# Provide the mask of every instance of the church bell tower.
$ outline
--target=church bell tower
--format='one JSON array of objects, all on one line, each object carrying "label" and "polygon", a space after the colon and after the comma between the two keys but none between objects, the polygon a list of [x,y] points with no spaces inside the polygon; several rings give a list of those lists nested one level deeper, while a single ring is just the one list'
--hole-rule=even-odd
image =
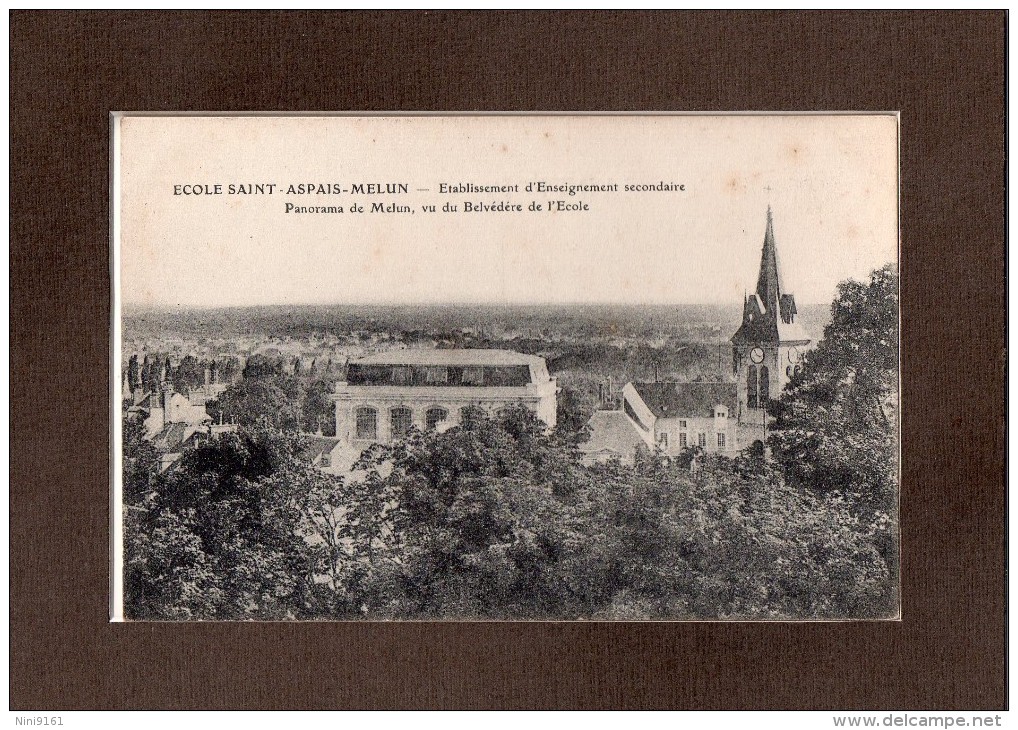
[{"label": "church bell tower", "polygon": [[744,298],[742,324],[731,340],[733,347],[733,370],[738,380],[739,426],[760,427],[759,436],[751,428],[744,440],[747,444],[759,439],[764,442],[766,435],[766,405],[768,400],[777,398],[785,385],[801,365],[802,356],[812,340],[796,320],[797,314],[794,296],[786,287],[779,264],[774,232],[772,211],[768,205],[766,227],[758,279],[755,291]]}]

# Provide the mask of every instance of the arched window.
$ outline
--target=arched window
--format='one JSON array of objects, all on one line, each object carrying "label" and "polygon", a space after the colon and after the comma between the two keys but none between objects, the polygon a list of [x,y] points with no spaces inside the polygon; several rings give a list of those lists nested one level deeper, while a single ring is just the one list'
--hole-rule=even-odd
[{"label": "arched window", "polygon": [[747,407],[752,409],[759,408],[758,393],[758,375],[756,366],[752,365],[747,369]]},{"label": "arched window", "polygon": [[390,433],[392,438],[396,438],[404,436],[410,431],[412,424],[412,412],[410,408],[402,406],[391,408],[390,415]]},{"label": "arched window", "polygon": [[766,365],[762,365],[760,368],[760,380],[759,393],[760,407],[765,408],[769,400],[769,371]]},{"label": "arched window", "polygon": [[445,421],[448,417],[448,412],[446,409],[439,407],[432,407],[427,410],[426,415],[426,426],[427,430],[431,430],[435,428],[439,422]]},{"label": "arched window", "polygon": [[361,407],[356,410],[356,439],[373,439],[377,438],[377,413],[376,409],[369,407]]}]

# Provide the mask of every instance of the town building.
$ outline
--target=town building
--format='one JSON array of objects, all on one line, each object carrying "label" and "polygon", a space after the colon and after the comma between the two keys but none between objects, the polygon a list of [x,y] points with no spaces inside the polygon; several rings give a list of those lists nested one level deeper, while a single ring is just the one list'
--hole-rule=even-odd
[{"label": "town building", "polygon": [[127,416],[142,418],[146,431],[146,437],[152,441],[169,424],[184,424],[199,426],[212,421],[205,408],[205,400],[197,404],[192,402],[188,397],[175,391],[169,383],[163,383],[157,392],[144,392],[139,389],[134,391],[133,401],[127,409]]},{"label": "town building", "polygon": [[521,404],[532,410],[551,430],[556,424],[556,380],[549,375],[545,360],[541,357],[494,349],[403,349],[370,355],[349,361],[345,380],[337,383],[331,398],[335,403],[336,437],[354,453],[374,443],[389,443],[405,435],[413,428],[421,430],[444,429],[460,424],[469,408],[476,407],[492,412],[512,404]]},{"label": "town building", "polygon": [[631,464],[640,445],[670,455],[677,455],[687,448],[696,447],[706,452],[732,453],[753,446],[763,449],[767,436],[766,402],[776,397],[801,366],[803,355],[813,342],[796,318],[797,310],[794,296],[784,283],[779,262],[771,212],[768,208],[760,268],[755,291],[744,297],[742,323],[731,339],[733,350],[732,379],[715,382],[631,382],[623,388],[621,410],[596,412],[589,423],[591,437],[582,447],[587,463],[616,458]]},{"label": "town building", "polygon": [[340,439],[316,434],[310,437],[310,443],[307,456],[311,464],[326,472],[338,474],[343,474],[347,472],[352,462],[350,458],[353,454],[346,449]]},{"label": "town building", "polygon": [[619,459],[624,463],[631,464],[640,448],[650,452],[654,447],[654,435],[652,431],[634,428],[634,422],[621,410],[596,410],[587,424],[590,438],[580,446],[585,464],[608,462],[613,459]]},{"label": "town building", "polygon": [[145,437],[161,454],[161,471],[167,470],[178,460],[185,449],[192,447],[204,439],[235,431],[237,427],[233,424],[214,424],[206,411],[203,398],[196,404],[189,397],[174,391],[170,383],[163,383],[157,392],[144,393],[139,389],[134,391],[133,400],[126,410],[126,417],[139,419],[145,427]]},{"label": "town building", "polygon": [[675,455],[689,447],[698,447],[706,451],[728,452],[739,448],[737,388],[735,383],[703,382],[679,383],[656,382],[652,383],[628,383],[623,389],[623,412],[639,431],[643,432],[648,442],[666,454]]}]

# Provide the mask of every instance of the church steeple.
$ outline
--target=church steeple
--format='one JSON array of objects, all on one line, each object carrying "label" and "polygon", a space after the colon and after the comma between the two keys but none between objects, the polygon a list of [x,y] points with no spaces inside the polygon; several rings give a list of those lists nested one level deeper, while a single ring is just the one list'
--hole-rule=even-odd
[{"label": "church steeple", "polygon": [[809,338],[796,323],[797,310],[794,296],[785,285],[777,249],[772,209],[768,205],[765,232],[756,287],[744,300],[743,324],[733,338],[732,342],[771,342],[808,340]]},{"label": "church steeple", "polygon": [[770,313],[777,311],[784,289],[779,266],[773,227],[773,215],[770,205],[767,209],[767,221],[756,293],[765,312]]},{"label": "church steeple", "polygon": [[746,427],[746,431],[740,435],[740,442],[747,444],[757,440],[765,442],[767,426],[767,403],[778,395],[787,382],[799,371],[804,350],[812,340],[796,320],[797,311],[794,297],[784,285],[777,250],[772,211],[769,205],[759,272],[755,291],[744,295],[742,324],[731,340],[733,347],[733,372],[738,384],[739,416],[740,428]]}]

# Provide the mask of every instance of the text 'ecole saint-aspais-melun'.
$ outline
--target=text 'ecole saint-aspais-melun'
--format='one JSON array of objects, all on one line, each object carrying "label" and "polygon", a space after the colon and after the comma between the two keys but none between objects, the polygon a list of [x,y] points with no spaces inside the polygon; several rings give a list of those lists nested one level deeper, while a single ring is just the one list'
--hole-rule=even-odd
[{"label": "text 'ecole saint-aspais-melun'", "polygon": [[[312,182],[281,184],[276,183],[185,183],[173,185],[173,196],[253,195],[342,195],[390,195],[409,194],[412,189],[421,192],[430,192],[429,188],[411,188],[411,184],[406,182],[339,183],[333,182]],[[622,183],[610,182],[583,184],[531,181],[524,184],[479,185],[471,182],[439,183],[436,191],[440,194],[486,193],[560,193],[570,195],[587,192],[685,192],[685,184],[661,181],[650,183]]]}]

